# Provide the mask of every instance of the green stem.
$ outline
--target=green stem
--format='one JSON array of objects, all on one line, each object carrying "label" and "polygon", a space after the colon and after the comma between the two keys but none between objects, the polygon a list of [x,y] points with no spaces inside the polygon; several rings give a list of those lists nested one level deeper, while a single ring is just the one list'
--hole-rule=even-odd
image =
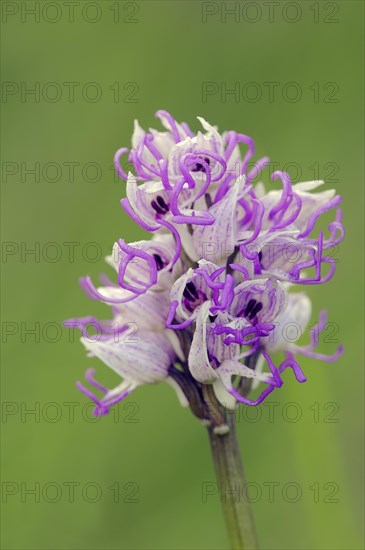
[{"label": "green stem", "polygon": [[232,550],[238,550],[245,549],[253,550],[258,549],[258,545],[252,512],[250,504],[245,497],[245,481],[240,452],[235,431],[234,413],[226,412],[226,422],[227,430],[225,434],[212,425],[208,428],[213,458],[223,513]]}]

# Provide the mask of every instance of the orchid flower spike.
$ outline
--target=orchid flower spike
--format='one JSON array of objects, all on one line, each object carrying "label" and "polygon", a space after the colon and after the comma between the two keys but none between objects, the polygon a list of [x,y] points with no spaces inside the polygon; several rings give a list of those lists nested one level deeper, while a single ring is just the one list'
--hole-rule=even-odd
[{"label": "orchid flower spike", "polygon": [[[206,395],[213,396],[218,404],[233,410],[238,403],[256,407],[269,395],[284,385],[282,374],[286,368],[299,383],[307,381],[299,362],[302,356],[327,362],[335,361],[343,352],[342,345],[327,355],[317,350],[320,332],[326,329],[326,312],[320,313],[319,321],[309,333],[309,344],[299,343],[311,322],[312,304],[305,290],[308,285],[318,285],[328,281],[334,276],[336,265],[332,252],[344,237],[339,195],[333,190],[321,190],[323,181],[304,182],[293,185],[289,173],[274,171],[268,190],[261,182],[253,184],[270,161],[267,157],[256,160],[253,167],[254,143],[250,137],[231,131],[222,133],[198,116],[201,130],[194,134],[186,123],[178,123],[166,110],[155,113],[163,127],[163,131],[152,129],[145,131],[136,120],[130,148],[119,148],[114,159],[116,171],[126,185],[126,196],[120,201],[124,211],[143,229],[151,233],[151,239],[128,244],[118,238],[106,262],[117,272],[114,282],[103,275],[100,286],[95,286],[90,277],[81,278],[81,286],[90,298],[104,302],[110,309],[109,321],[99,321],[92,317],[68,320],[66,324],[80,329],[83,343],[90,357],[99,359],[121,378],[115,388],[109,389],[96,380],[93,369],[87,370],[84,383],[78,382],[78,388],[94,402],[96,415],[106,414],[114,404],[127,397],[141,385],[167,382],[175,389],[181,403],[190,406],[194,414],[206,422],[213,422]],[[326,232],[316,230],[317,220],[328,211],[335,215]],[[134,166],[133,172],[125,172],[122,166],[124,157]],[[275,366],[272,353],[279,353],[283,356]],[[97,330],[90,334],[90,326]]]}]

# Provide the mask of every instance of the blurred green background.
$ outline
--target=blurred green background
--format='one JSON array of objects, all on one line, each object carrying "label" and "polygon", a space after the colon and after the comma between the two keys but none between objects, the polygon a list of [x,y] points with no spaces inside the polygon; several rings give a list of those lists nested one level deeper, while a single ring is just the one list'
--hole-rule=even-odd
[{"label": "blurred green background", "polygon": [[[113,153],[118,147],[129,146],[134,117],[145,127],[155,126],[154,112],[162,107],[197,130],[197,114],[223,129],[234,129],[255,138],[258,156],[267,155],[282,168],[289,162],[300,168],[302,181],[322,176],[343,195],[347,238],[337,251],[338,271],[329,285],[308,289],[316,312],[325,307],[347,352],[337,364],[302,361],[309,382],[300,386],[288,373],[285,387],[274,394],[269,404],[255,411],[240,409],[237,429],[245,465],[261,546],[266,549],[362,549],[363,496],[362,227],[363,171],[363,3],[359,1],[275,3],[233,2],[172,1],[78,2],[73,11],[65,2],[2,2],[3,130],[2,161],[3,284],[2,441],[3,465],[2,544],[5,549],[219,549],[228,547],[218,495],[204,496],[204,484],[215,482],[206,429],[180,405],[168,385],[142,387],[112,415],[93,422],[87,399],[76,391],[75,383],[89,366],[97,367],[99,378],[111,384],[117,381],[98,361],[87,359],[77,337],[61,327],[63,319],[91,314],[107,317],[107,309],[84,296],[78,285],[78,276],[108,271],[102,259],[119,236],[131,242],[143,236],[118,206],[125,184],[116,181],[111,168]],[[241,97],[220,95],[223,88],[233,88],[237,81]],[[213,82],[214,95],[202,97],[203,82]],[[337,345],[321,343],[321,351],[331,354]],[[39,97],[24,92],[39,85]],[[275,82],[274,95],[270,99],[268,82]],[[39,17],[28,12],[38,3]],[[238,10],[235,16],[223,13],[229,8]],[[68,243],[76,243],[72,259]],[[38,250],[37,255],[25,254],[31,248]]]}]

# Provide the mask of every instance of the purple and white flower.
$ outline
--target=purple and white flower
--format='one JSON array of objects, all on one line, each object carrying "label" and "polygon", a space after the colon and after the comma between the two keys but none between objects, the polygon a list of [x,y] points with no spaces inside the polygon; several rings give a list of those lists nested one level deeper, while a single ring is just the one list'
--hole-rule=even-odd
[{"label": "purple and white flower", "polygon": [[[122,381],[116,388],[109,390],[95,380],[93,370],[86,373],[87,383],[102,394],[99,398],[82,384],[77,386],[96,403],[96,414],[105,414],[113,404],[126,397],[140,385],[167,381],[176,388],[182,404],[189,403],[196,415],[204,419],[204,410],[198,406],[205,398],[208,385],[219,401],[229,408],[239,402],[252,406],[259,404],[270,394],[283,385],[282,372],[289,367],[297,381],[304,382],[306,378],[299,364],[300,356],[327,361],[335,361],[343,351],[341,345],[329,356],[317,351],[319,333],[326,328],[326,313],[322,312],[318,323],[310,331],[308,345],[298,343],[310,323],[312,308],[309,296],[296,286],[325,283],[333,277],[337,265],[331,253],[344,237],[339,195],[333,190],[316,190],[324,183],[317,181],[292,184],[289,174],[277,170],[271,177],[281,188],[266,190],[262,183],[252,184],[270,160],[266,157],[258,160],[250,171],[249,163],[254,157],[254,142],[250,137],[231,131],[220,134],[216,128],[199,118],[202,130],[194,135],[186,123],[179,123],[165,110],[156,114],[164,127],[163,131],[143,130],[136,121],[130,150],[122,148],[117,151],[114,160],[117,173],[126,183],[126,197],[121,200],[122,208],[142,228],[152,234],[152,239],[128,244],[119,238],[106,262],[118,272],[115,283],[104,277],[97,288],[88,276],[81,280],[81,285],[90,298],[104,302],[111,308],[111,321],[99,321],[89,317],[67,321],[67,325],[78,326],[83,332],[83,342],[90,356],[97,357],[121,377]],[[316,230],[317,219],[328,210],[335,213],[327,232]],[[85,338],[85,326],[95,321],[101,330],[97,340]],[[126,173],[120,163],[125,154],[135,171]],[[248,397],[249,392],[262,383],[263,389],[256,398]],[[274,363],[271,353],[283,353],[283,358],[277,367]],[[129,332],[131,325],[138,329],[137,338],[130,338]],[[288,338],[288,329],[295,329]]]}]

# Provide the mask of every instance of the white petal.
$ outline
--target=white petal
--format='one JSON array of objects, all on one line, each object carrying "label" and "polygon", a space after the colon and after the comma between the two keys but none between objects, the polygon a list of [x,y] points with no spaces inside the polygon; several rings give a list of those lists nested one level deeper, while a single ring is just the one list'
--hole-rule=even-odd
[{"label": "white petal", "polygon": [[232,385],[231,380],[232,376],[236,375],[242,377],[261,381],[266,382],[272,378],[272,375],[265,373],[259,373],[255,370],[251,369],[245,365],[237,361],[231,360],[225,360],[222,364],[217,370],[218,374],[219,374],[223,384],[228,390]]},{"label": "white petal", "polygon": [[[264,366],[266,363],[265,357],[261,354],[260,355],[256,363],[255,370],[258,374],[262,374]],[[260,383],[260,381],[259,377],[252,381],[252,384],[251,389],[254,390],[257,388]]]},{"label": "white petal", "polygon": [[[136,214],[139,217],[150,226],[158,228],[159,226],[156,222],[155,217],[150,209],[150,203],[147,199],[148,194],[151,193],[151,188],[148,187],[151,182],[146,182],[140,186],[137,185],[136,177],[130,172],[129,172],[126,185],[126,195],[132,209]],[[161,188],[162,184],[160,184]]]},{"label": "white petal", "polygon": [[133,323],[140,328],[145,328],[154,331],[165,329],[169,306],[170,303],[168,291],[150,291],[140,295],[135,299],[120,305],[116,304],[116,309],[120,312],[116,319],[120,324],[129,323]]},{"label": "white petal", "polygon": [[175,330],[166,329],[164,333],[170,342],[173,349],[176,355],[181,361],[185,361],[187,359],[186,358],[183,351],[180,340]]},{"label": "white petal", "polygon": [[126,390],[131,391],[137,387],[137,384],[130,383],[129,381],[123,380],[119,385],[112,389],[107,392],[104,396],[102,401],[106,402],[121,394],[125,392]]},{"label": "white petal", "polygon": [[236,405],[236,399],[228,392],[220,379],[213,383],[213,389],[216,397],[221,405],[230,410],[234,410]]},{"label": "white petal", "polygon": [[171,363],[172,350],[169,341],[160,333],[154,333],[146,331],[141,331],[137,333],[136,343],[134,337],[125,339],[122,335],[118,335],[118,343],[113,339],[106,341],[92,341],[82,338],[81,341],[87,350],[93,355],[97,357],[118,374],[127,381],[137,385],[145,383],[154,383],[164,379],[167,375],[167,370]]},{"label": "white petal", "polygon": [[204,303],[199,312],[196,322],[196,328],[190,350],[188,362],[190,371],[193,377],[198,381],[202,383],[212,383],[219,378],[216,372],[212,367],[209,360],[207,350],[207,319],[209,312],[210,302]]},{"label": "white petal", "polygon": [[257,198],[261,200],[262,198],[266,193],[265,185],[261,182],[258,182],[256,186],[255,187],[255,194],[257,197]]},{"label": "white petal", "polygon": [[201,124],[203,128],[207,133],[212,135],[217,141],[221,141],[221,137],[217,129],[217,127],[211,125],[202,117],[198,116],[197,118]]},{"label": "white petal", "polygon": [[134,121],[134,130],[132,136],[132,148],[136,150],[138,146],[142,137],[146,134],[145,130],[140,126],[138,121],[136,118]]},{"label": "white petal", "polygon": [[198,256],[218,264],[222,264],[233,253],[237,240],[236,213],[238,195],[241,189],[241,185],[237,184],[226,194],[226,196],[208,210],[215,218],[213,225],[205,226],[199,226],[194,229],[193,236],[195,249]]},{"label": "white petal", "polygon": [[300,182],[292,186],[294,192],[302,191],[306,192],[307,191],[311,191],[324,184],[324,180],[316,180],[312,181]]}]

